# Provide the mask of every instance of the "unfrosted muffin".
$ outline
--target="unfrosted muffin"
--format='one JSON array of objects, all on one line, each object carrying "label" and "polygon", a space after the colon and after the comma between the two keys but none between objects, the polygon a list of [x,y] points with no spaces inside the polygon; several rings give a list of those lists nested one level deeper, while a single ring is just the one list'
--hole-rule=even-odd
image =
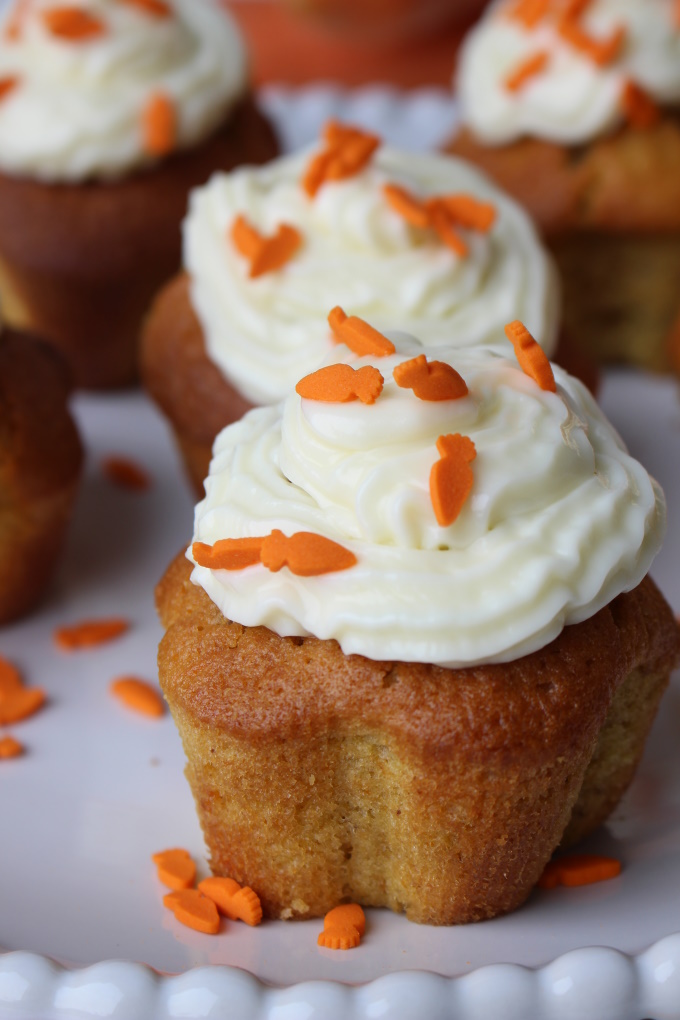
[{"label": "unfrosted muffin", "polygon": [[18,617],[33,607],[42,595],[54,572],[72,513],[82,462],[82,448],[74,422],[68,411],[69,374],[58,354],[42,342],[4,328],[0,333],[0,625]]},{"label": "unfrosted muffin", "polygon": [[[345,899],[405,912],[411,920],[439,924],[477,920],[513,909],[526,898],[556,846],[593,830],[616,804],[632,775],[678,650],[678,632],[671,611],[646,574],[664,533],[664,497],[638,462],[632,460],[582,384],[555,367],[556,392],[543,388],[497,349],[440,347],[434,360],[414,342],[392,334],[399,351],[381,357],[344,355],[341,365],[327,365],[277,407],[255,409],[218,436],[204,500],[197,508],[190,562],[175,560],[157,590],[158,605],[166,633],[159,650],[159,676],[187,753],[187,772],[215,874],[229,875],[255,888],[269,917],[319,916]],[[545,364],[535,377],[549,385]]]},{"label": "unfrosted muffin", "polygon": [[[212,443],[220,428],[239,418],[249,406],[271,404],[283,398],[301,377],[319,365],[333,346],[332,333],[319,328],[332,304],[340,303],[349,314],[369,316],[378,328],[404,327],[435,348],[453,335],[460,344],[503,342],[503,324],[516,317],[525,320],[546,349],[554,350],[559,316],[559,302],[554,271],[526,214],[472,167],[448,158],[397,151],[356,130],[330,124],[320,148],[277,160],[262,168],[245,168],[217,176],[193,194],[184,228],[184,275],[172,282],[158,298],[147,322],[142,345],[142,374],[147,389],[170,420],[198,493],[207,473]],[[235,243],[233,231],[239,219],[265,239],[275,238],[282,227],[298,236],[287,260],[253,277],[253,264]],[[344,132],[355,148],[369,153],[363,163],[343,177],[326,179],[310,194],[310,177]],[[425,204],[438,197],[453,199],[449,212],[450,235],[446,239],[430,225]],[[414,199],[408,220],[394,203],[395,185]]]},{"label": "unfrosted muffin", "polygon": [[156,290],[180,266],[180,227],[190,189],[204,182],[213,171],[270,158],[278,151],[272,130],[249,96],[244,47],[229,16],[216,0],[82,0],[76,5],[61,5],[53,0],[16,1],[4,14],[0,23],[0,293],[9,324],[37,333],[58,347],[70,363],[77,385],[105,388],[129,383],[136,377],[138,336],[141,321]]},{"label": "unfrosted muffin", "polygon": [[680,29],[674,0],[588,0],[563,4],[545,0],[501,0],[470,33],[460,54],[457,77],[463,129],[446,149],[478,164],[529,209],[546,235],[563,279],[565,324],[569,334],[602,361],[631,361],[655,369],[668,369],[677,359],[671,327],[680,308]]}]

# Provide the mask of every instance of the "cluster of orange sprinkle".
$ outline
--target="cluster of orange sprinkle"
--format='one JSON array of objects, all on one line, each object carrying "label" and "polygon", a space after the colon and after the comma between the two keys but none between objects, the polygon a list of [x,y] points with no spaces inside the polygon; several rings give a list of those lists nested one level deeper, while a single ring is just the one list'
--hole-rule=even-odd
[{"label": "cluster of orange sprinkle", "polygon": [[210,569],[240,570],[252,565],[261,564],[274,573],[286,566],[296,576],[315,576],[347,569],[355,565],[357,561],[355,555],[336,542],[311,532],[298,532],[288,536],[276,528],[267,536],[251,538],[223,539],[211,545],[199,542],[193,543],[192,554],[197,564]]},{"label": "cluster of orange sprinkle", "polygon": [[[626,29],[622,26],[615,27],[605,39],[594,38],[583,26],[582,19],[593,0],[516,0],[508,9],[509,16],[531,30],[535,28],[549,15],[557,15],[557,30],[562,39],[599,66],[607,66],[618,58],[626,41]],[[628,122],[635,128],[648,129],[658,122],[660,115],[658,108],[649,95],[632,81],[626,81],[622,90],[621,105]],[[538,50],[527,57],[507,75],[504,83],[507,90],[513,92],[519,91],[528,82],[545,70],[549,62],[549,54],[544,50]],[[680,0],[676,0],[676,21],[680,26]]]},{"label": "cluster of orange sprinkle", "polygon": [[[144,148],[149,155],[156,157],[166,156],[175,149],[177,136],[177,114],[175,104],[171,97],[162,92],[157,92],[148,99],[141,112],[140,123]],[[107,34],[108,27],[102,19],[76,5],[56,5],[44,9],[40,16],[47,31],[58,40],[71,43],[86,43]],[[16,43],[21,37],[31,0],[17,0],[5,25],[4,35],[7,41]],[[166,18],[172,15],[172,9],[166,0],[116,0],[120,3],[132,7],[153,18]],[[12,76],[0,79],[0,101],[9,96],[19,84],[19,78]]]},{"label": "cluster of orange sprinkle", "polygon": [[311,159],[301,185],[309,197],[313,198],[325,182],[342,180],[355,175],[365,167],[380,144],[380,138],[354,127],[341,124],[331,119],[326,125],[323,132],[325,148]]},{"label": "cluster of orange sprinkle", "polygon": [[468,250],[465,242],[458,232],[458,228],[473,229],[482,232],[488,232],[495,222],[496,211],[493,205],[482,202],[467,194],[456,194],[430,197],[423,201],[414,196],[404,188],[395,184],[387,184],[384,188],[384,194],[390,206],[412,226],[423,229],[432,228],[444,243],[460,256],[465,256]]},{"label": "cluster of orange sprinkle", "polygon": [[152,859],[156,865],[159,880],[173,891],[163,897],[163,904],[172,911],[179,922],[192,929],[207,934],[218,934],[221,914],[233,921],[240,920],[254,927],[262,921],[262,907],[258,896],[250,887],[242,886],[234,879],[213,877],[202,880],[195,889],[196,865],[187,850],[176,848],[153,854]]},{"label": "cluster of orange sprinkle", "polygon": [[250,262],[249,277],[255,278],[283,267],[294,255],[302,243],[302,236],[296,228],[287,224],[280,224],[276,234],[270,237],[264,237],[250,224],[244,216],[239,215],[231,227],[231,237],[237,251]]}]

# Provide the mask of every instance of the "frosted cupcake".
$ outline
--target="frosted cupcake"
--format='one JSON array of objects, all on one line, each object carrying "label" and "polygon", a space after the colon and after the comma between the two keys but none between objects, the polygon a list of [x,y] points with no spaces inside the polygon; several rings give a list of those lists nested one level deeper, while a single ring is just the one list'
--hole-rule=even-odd
[{"label": "frosted cupcake", "polygon": [[630,781],[679,647],[673,615],[647,574],[666,527],[663,495],[638,462],[631,458],[583,385],[550,363],[520,323],[510,329],[522,367],[511,350],[441,346],[434,354],[403,335],[386,336],[336,309],[333,326],[354,349],[306,377],[281,405],[254,410],[219,435],[187,560],[178,557],[159,586],[156,597],[166,633],[159,651],[159,677],[185,746],[191,784],[214,871],[254,887],[270,917],[319,916],[345,899],[405,912],[413,921],[446,924],[480,919],[513,909],[526,898],[554,849],[589,832],[606,817]]},{"label": "frosted cupcake", "polygon": [[560,308],[554,272],[527,215],[477,171],[459,160],[394,150],[358,130],[330,124],[320,148],[277,160],[262,168],[245,168],[217,176],[193,194],[184,228],[184,273],[161,294],[148,321],[143,341],[142,370],[146,386],[172,423],[192,478],[199,491],[207,471],[212,443],[218,431],[252,406],[276,403],[334,348],[332,332],[322,328],[329,307],[339,302],[350,315],[369,316],[379,329],[402,328],[418,334],[425,344],[436,347],[454,336],[459,344],[503,342],[502,324],[517,317],[528,323],[544,348],[554,350]]},{"label": "frosted cupcake", "polygon": [[60,348],[71,365],[78,385],[101,387],[121,385],[135,378],[137,341],[141,319],[155,291],[180,266],[180,227],[189,190],[206,180],[215,169],[229,169],[241,162],[262,162],[277,152],[271,130],[249,97],[244,48],[233,22],[216,0],[82,0],[70,6],[50,0],[17,1],[6,10],[0,22],[0,290],[8,323],[39,334]]},{"label": "frosted cupcake", "polygon": [[565,328],[600,360],[624,360],[663,370],[678,360],[670,330],[680,307],[677,282],[680,277],[680,25],[673,0],[571,0],[562,4],[548,0],[502,0],[469,34],[460,56],[456,81],[464,129],[447,149],[480,165],[531,211],[544,232],[560,268],[564,285]]}]

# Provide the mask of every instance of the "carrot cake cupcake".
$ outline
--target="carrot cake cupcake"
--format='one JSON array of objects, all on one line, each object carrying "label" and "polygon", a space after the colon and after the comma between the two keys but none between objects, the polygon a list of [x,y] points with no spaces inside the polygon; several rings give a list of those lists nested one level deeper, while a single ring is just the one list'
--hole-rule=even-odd
[{"label": "carrot cake cupcake", "polygon": [[469,344],[500,341],[504,322],[521,317],[548,351],[554,350],[560,305],[554,270],[527,215],[473,167],[449,158],[398,151],[359,130],[330,123],[319,149],[281,158],[261,168],[246,167],[218,176],[193,193],[184,227],[184,272],[160,294],[147,323],[142,345],[142,373],[145,385],[171,422],[198,492],[206,475],[213,440],[222,427],[241,416],[250,406],[272,404],[283,398],[301,377],[319,365],[333,346],[332,332],[319,327],[332,303],[340,302],[349,314],[369,316],[378,328],[405,328],[432,346],[450,342]]},{"label": "carrot cake cupcake", "polygon": [[41,335],[63,351],[80,386],[105,387],[127,384],[135,378],[140,321],[158,287],[179,268],[181,248],[180,228],[189,190],[205,181],[215,169],[229,169],[241,162],[262,162],[276,154],[274,134],[249,95],[245,51],[234,24],[218,0],[82,0],[66,5],[53,0],[16,0],[0,18],[0,293],[8,323]]},{"label": "carrot cake cupcake", "polygon": [[630,781],[679,647],[673,614],[646,573],[664,537],[665,511],[662,491],[624,447],[582,383],[550,364],[520,322],[508,327],[522,368],[511,349],[441,346],[434,354],[403,334],[384,335],[338,308],[330,316],[340,339],[361,355],[339,346],[336,359],[304,378],[282,404],[253,410],[219,435],[188,555],[174,561],[156,591],[165,634],[159,652],[160,681],[184,743],[189,778],[215,873],[252,886],[270,917],[319,916],[346,899],[405,912],[414,921],[443,924],[476,920],[514,909],[526,898],[556,846],[584,836],[606,817]]},{"label": "carrot cake cupcake", "polygon": [[680,18],[675,0],[500,0],[468,35],[460,54],[456,81],[463,127],[447,150],[477,163],[530,210],[544,232],[560,268],[564,286],[565,329],[599,359],[631,361],[654,369],[667,369],[680,359],[672,349],[672,325],[680,309]]},{"label": "carrot cake cupcake", "polygon": [[82,466],[82,448],[75,424],[68,410],[69,373],[57,352],[34,338],[6,329],[0,331],[0,625],[30,610],[41,597],[54,572],[70,520]]}]

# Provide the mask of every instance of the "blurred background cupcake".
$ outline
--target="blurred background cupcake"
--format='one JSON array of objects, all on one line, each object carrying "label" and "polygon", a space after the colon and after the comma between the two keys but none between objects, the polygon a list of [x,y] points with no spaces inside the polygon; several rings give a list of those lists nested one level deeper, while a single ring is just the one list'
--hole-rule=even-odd
[{"label": "blurred background cupcake", "polygon": [[666,369],[679,360],[670,340],[680,301],[680,21],[674,0],[504,0],[493,5],[463,45],[456,78],[464,128],[447,150],[476,162],[528,207],[544,231],[562,273],[565,296],[565,324],[570,335],[603,361],[632,361],[651,368]]},{"label": "blurred background cupcake", "polygon": [[185,211],[187,192],[219,168],[228,169],[242,162],[262,162],[276,154],[275,135],[249,95],[246,54],[235,24],[216,0],[78,0],[78,4],[60,4],[52,0],[19,0],[5,9],[0,26],[0,290],[8,323],[40,334],[61,349],[71,365],[78,386],[109,387],[130,383],[136,376],[136,346],[140,322],[155,289],[176,270],[180,260],[180,222]]}]

